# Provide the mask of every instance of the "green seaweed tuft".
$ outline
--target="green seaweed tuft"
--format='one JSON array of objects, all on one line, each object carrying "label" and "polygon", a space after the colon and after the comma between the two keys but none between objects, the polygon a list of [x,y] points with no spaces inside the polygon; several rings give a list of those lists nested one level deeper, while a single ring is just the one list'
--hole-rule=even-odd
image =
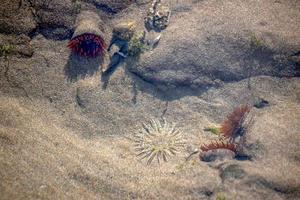
[{"label": "green seaweed tuft", "polygon": [[15,48],[15,46],[10,44],[3,44],[5,45],[0,45],[0,56],[8,57],[6,56],[10,55],[14,52]]},{"label": "green seaweed tuft", "polygon": [[212,127],[208,127],[203,130],[206,131],[207,131],[212,133],[216,135],[220,135],[220,131],[219,127],[215,127],[211,126]]},{"label": "green seaweed tuft", "polygon": [[216,200],[226,200],[226,197],[222,195],[217,195]]},{"label": "green seaweed tuft", "polygon": [[143,35],[139,33],[135,33],[132,37],[128,44],[128,55],[132,57],[138,57],[143,53],[148,50],[149,50],[149,48],[145,43],[144,45],[143,39]]},{"label": "green seaweed tuft", "polygon": [[250,37],[250,44],[253,48],[257,49],[258,48],[263,48],[265,45],[263,41],[262,39],[261,41],[260,37],[259,39],[255,33],[252,33]]}]

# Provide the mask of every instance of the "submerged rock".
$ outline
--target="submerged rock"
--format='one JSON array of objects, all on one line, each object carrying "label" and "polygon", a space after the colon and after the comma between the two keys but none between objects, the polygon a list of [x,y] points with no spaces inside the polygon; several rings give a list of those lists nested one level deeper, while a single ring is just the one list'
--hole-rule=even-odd
[{"label": "submerged rock", "polygon": [[236,155],[235,152],[232,151],[227,149],[213,149],[215,150],[211,150],[203,152],[200,153],[200,160],[207,162],[210,162],[218,160],[233,159],[235,156]]},{"label": "submerged rock", "polygon": [[266,100],[262,98],[260,98],[254,103],[254,107],[258,108],[259,109],[263,108],[267,106],[269,106],[269,101]]}]

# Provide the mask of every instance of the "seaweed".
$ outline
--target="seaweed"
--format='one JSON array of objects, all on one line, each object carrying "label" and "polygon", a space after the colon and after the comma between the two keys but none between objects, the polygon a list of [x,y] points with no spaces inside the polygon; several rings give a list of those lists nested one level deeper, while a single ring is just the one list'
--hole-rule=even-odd
[{"label": "seaweed", "polygon": [[5,45],[0,45],[0,56],[4,56],[6,58],[7,56],[12,54],[15,50],[15,46],[11,44],[3,44]]},{"label": "seaweed", "polygon": [[222,195],[217,195],[216,200],[226,200],[226,197]]},{"label": "seaweed", "polygon": [[149,48],[143,41],[144,35],[142,34],[135,33],[132,37],[128,44],[128,55],[132,57],[138,57],[143,53],[148,50],[149,50]]},{"label": "seaweed", "polygon": [[212,133],[216,135],[219,135],[220,133],[220,128],[218,127],[211,126],[209,127],[204,128],[204,131],[207,131]]}]

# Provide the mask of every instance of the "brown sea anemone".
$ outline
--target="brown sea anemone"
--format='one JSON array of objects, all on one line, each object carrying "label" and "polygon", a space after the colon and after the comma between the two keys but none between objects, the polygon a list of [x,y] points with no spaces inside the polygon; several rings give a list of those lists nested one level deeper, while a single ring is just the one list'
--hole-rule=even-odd
[{"label": "brown sea anemone", "polygon": [[224,141],[216,141],[214,142],[210,142],[212,143],[202,145],[200,148],[203,152],[210,151],[210,150],[223,149],[227,149],[233,152],[236,152],[237,151],[236,146],[236,144],[230,142]]},{"label": "brown sea anemone", "polygon": [[[243,105],[238,107],[231,113],[230,113],[222,123],[220,129],[220,136],[218,141],[213,141],[207,144],[204,144],[200,147],[201,151],[199,156],[201,160],[209,162],[214,160],[227,158],[231,159],[236,158],[241,154],[246,139],[244,134],[247,130],[248,127],[252,121],[252,117],[246,124],[245,121],[247,115],[250,111],[250,107],[247,105]],[[236,139],[240,136],[238,141]]]},{"label": "brown sea anemone", "polygon": [[250,107],[247,105],[243,105],[241,106],[236,108],[233,112],[229,114],[223,122],[222,122],[220,130],[221,135],[222,135],[226,138],[234,139],[237,135],[241,134],[242,128],[243,128],[242,126],[247,114],[250,112]]},{"label": "brown sea anemone", "polygon": [[229,159],[231,159],[235,157],[237,153],[237,147],[235,143],[228,142],[222,141],[216,141],[214,142],[210,142],[212,143],[202,145],[200,148],[202,151],[199,155],[200,160],[210,162],[208,161],[213,161],[217,159],[231,158]]}]

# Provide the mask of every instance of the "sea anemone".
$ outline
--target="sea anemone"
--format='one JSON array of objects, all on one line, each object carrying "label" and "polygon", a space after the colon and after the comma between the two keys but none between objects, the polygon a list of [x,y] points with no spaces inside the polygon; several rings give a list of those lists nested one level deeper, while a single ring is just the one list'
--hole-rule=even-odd
[{"label": "sea anemone", "polygon": [[230,142],[222,141],[216,141],[214,142],[210,142],[212,143],[202,145],[200,148],[203,152],[206,152],[211,150],[222,149],[226,149],[236,153],[237,151],[236,144]]},{"label": "sea anemone", "polygon": [[220,141],[215,141],[217,142],[212,142],[206,145],[202,145],[200,148],[202,151],[199,155],[200,160],[208,162],[213,161],[219,159],[223,159],[227,158],[232,159],[236,156],[237,152],[237,148],[236,144],[230,142]]},{"label": "sea anemone", "polygon": [[89,57],[104,56],[105,53],[107,48],[107,45],[105,41],[105,37],[103,26],[103,24],[100,18],[96,13],[88,11],[83,11],[85,12],[80,13],[76,20],[75,31],[71,40],[69,41],[68,46],[72,51],[74,53],[81,56],[85,57]]},{"label": "sea anemone", "polygon": [[[240,155],[243,150],[243,147],[246,139],[244,134],[247,130],[248,126],[252,123],[252,119],[246,123],[245,124],[245,120],[247,115],[250,111],[250,107],[247,105],[243,105],[238,107],[231,113],[230,113],[222,123],[220,128],[219,141],[211,142],[207,144],[203,144],[200,148],[202,150],[199,156],[200,160],[209,162],[217,159],[221,159],[228,158],[232,159]],[[237,141],[238,136],[240,136],[239,140]]]},{"label": "sea anemone", "polygon": [[107,48],[107,46],[104,41],[100,36],[92,34],[87,33],[78,36],[74,38],[69,42],[68,47],[75,53],[81,56],[86,57],[90,57],[103,56],[106,48]]},{"label": "sea anemone", "polygon": [[233,112],[229,114],[223,122],[222,122],[220,130],[221,135],[222,135],[226,138],[228,138],[232,140],[237,136],[240,134],[242,134],[243,128],[242,126],[247,114],[250,112],[250,107],[247,105],[243,105],[241,106],[236,108]]},{"label": "sea anemone", "polygon": [[161,159],[166,162],[169,158],[177,153],[183,148],[185,144],[183,136],[181,132],[175,128],[175,125],[169,124],[164,120],[162,122],[158,120],[150,120],[150,124],[143,124],[143,128],[140,129],[138,133],[135,134],[135,149],[137,152],[137,156],[143,159],[147,159],[148,166],[153,160],[156,157],[159,164]]}]

